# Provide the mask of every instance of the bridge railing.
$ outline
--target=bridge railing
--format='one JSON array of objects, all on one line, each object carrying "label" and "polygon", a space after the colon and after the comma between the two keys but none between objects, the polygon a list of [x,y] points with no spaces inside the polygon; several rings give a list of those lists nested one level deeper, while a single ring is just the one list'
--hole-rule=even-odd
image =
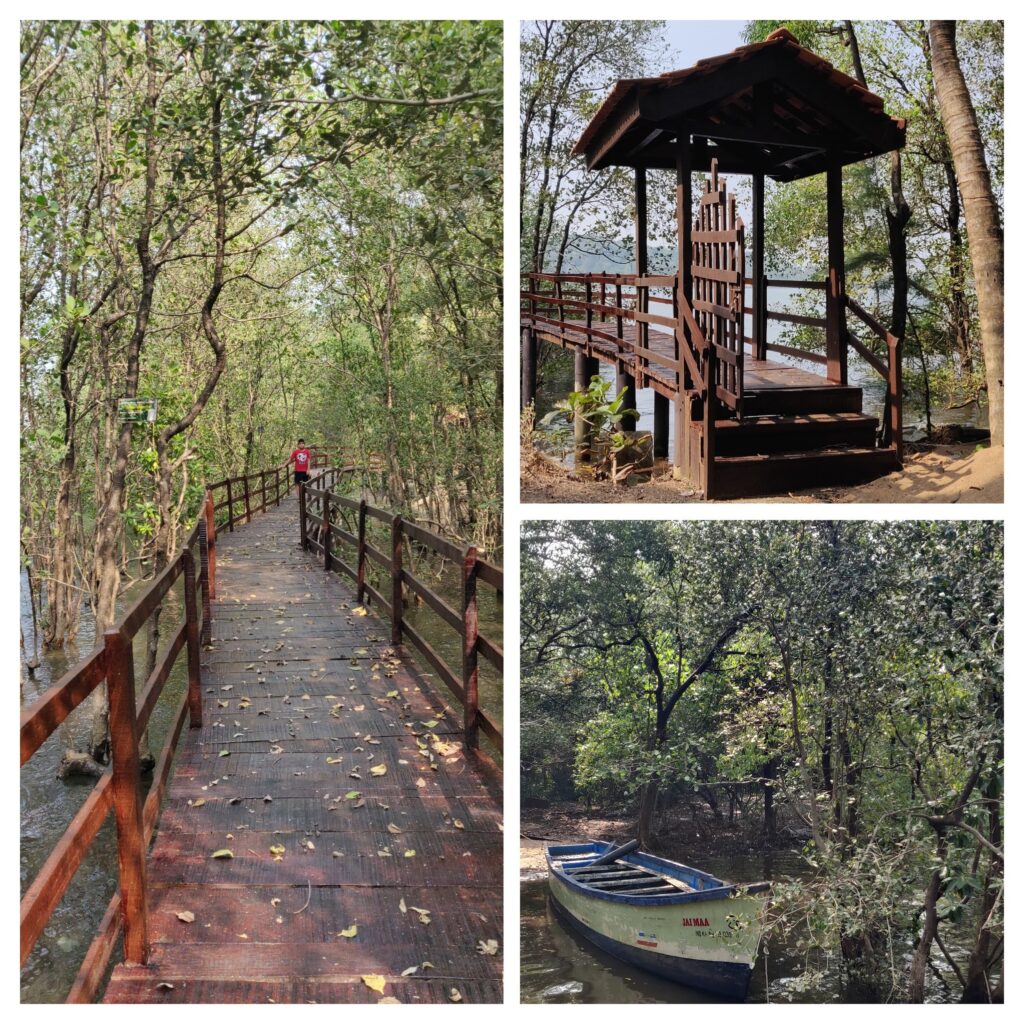
[{"label": "bridge railing", "polygon": [[[335,570],[348,576],[356,583],[357,601],[372,600],[391,620],[391,643],[398,644],[409,641],[424,657],[462,706],[465,748],[479,753],[479,732],[483,732],[497,751],[504,751],[501,729],[479,705],[479,660],[481,656],[500,673],[503,669],[503,648],[479,629],[478,584],[490,585],[499,596],[503,591],[503,570],[480,556],[475,545],[461,547],[407,518],[330,490],[351,468],[344,469],[333,468],[314,475],[300,490],[300,540],[303,548],[320,554],[326,571]],[[406,539],[459,566],[461,581],[460,608],[455,608],[411,568],[403,563],[403,553]],[[404,616],[404,590],[415,593],[461,641],[461,663],[456,670]],[[367,520],[377,521],[390,529],[390,550],[380,550],[367,536]],[[389,582],[388,593],[381,592],[367,579],[370,563],[380,566]],[[346,510],[356,516],[354,533],[334,520]]]},{"label": "bridge railing", "polygon": [[[177,742],[187,716],[192,729],[202,725],[200,642],[210,640],[211,602],[215,595],[216,555],[215,491],[229,485],[227,480],[209,486],[198,520],[178,554],[106,633],[101,644],[49,688],[21,716],[21,764],[28,762],[76,708],[105,683],[109,710],[110,762],[27,889],[21,901],[21,965],[25,963],[113,808],[116,823],[119,883],[78,972],[66,1002],[89,1003],[98,990],[123,927],[125,962],[146,963],[148,956],[146,852],[155,829]],[[183,649],[186,653],[187,686],[172,715],[163,747],[156,761],[148,793],[143,801],[139,741]],[[169,635],[137,697],[133,641],[175,590],[180,579],[183,616]],[[238,496],[261,494],[261,509],[270,504],[268,480],[278,480],[277,501],[280,497],[281,467],[232,479],[242,486]]]}]

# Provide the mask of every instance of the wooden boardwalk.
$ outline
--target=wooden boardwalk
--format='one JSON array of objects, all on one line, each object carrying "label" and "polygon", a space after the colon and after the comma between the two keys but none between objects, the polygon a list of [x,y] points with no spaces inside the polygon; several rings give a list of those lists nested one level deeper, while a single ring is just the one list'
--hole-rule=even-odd
[{"label": "wooden boardwalk", "polygon": [[219,537],[212,645],[203,655],[203,728],[183,733],[148,866],[151,960],[145,967],[115,967],[104,1002],[403,1002],[497,1002],[502,996],[502,807],[499,787],[461,747],[461,721],[404,649],[389,644],[390,626],[373,613],[354,615],[355,594],[337,574],[327,572],[298,547],[297,500],[293,495],[239,531]]}]

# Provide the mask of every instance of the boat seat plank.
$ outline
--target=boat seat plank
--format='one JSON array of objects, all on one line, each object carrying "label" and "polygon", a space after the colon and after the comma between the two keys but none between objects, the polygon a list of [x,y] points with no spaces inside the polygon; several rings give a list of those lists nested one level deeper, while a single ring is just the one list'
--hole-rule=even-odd
[{"label": "boat seat plank", "polygon": [[662,885],[649,888],[631,890],[630,895],[665,895],[677,891],[672,885]]},{"label": "boat seat plank", "polygon": [[597,881],[606,882],[610,879],[635,879],[640,878],[641,874],[646,874],[646,871],[598,871],[572,871],[572,878],[581,880],[585,882],[593,882]]},{"label": "boat seat plank", "polygon": [[600,881],[583,883],[590,887],[600,889],[607,891],[625,891],[633,888],[640,887],[649,886],[657,880],[659,876],[647,875],[631,879],[624,879],[606,882]]}]

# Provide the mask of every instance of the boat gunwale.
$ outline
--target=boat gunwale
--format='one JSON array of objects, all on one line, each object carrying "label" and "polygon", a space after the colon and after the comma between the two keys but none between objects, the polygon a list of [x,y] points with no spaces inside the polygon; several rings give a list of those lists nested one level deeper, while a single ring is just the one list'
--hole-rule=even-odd
[{"label": "boat gunwale", "polygon": [[[628,859],[634,856],[663,864],[671,868],[684,871],[719,884],[709,888],[661,895],[637,895],[621,894],[593,888],[576,879],[555,862],[556,857],[577,853],[592,853],[598,857],[613,847],[611,843],[592,842],[583,844],[569,844],[549,845],[545,846],[545,855],[550,873],[572,889],[589,898],[638,906],[674,905],[726,899],[734,896],[755,895],[768,891],[772,884],[766,881],[753,883],[731,883],[698,869],[646,853],[632,853],[620,859],[627,864],[632,862]],[[634,866],[647,867],[643,862],[639,861]]]}]

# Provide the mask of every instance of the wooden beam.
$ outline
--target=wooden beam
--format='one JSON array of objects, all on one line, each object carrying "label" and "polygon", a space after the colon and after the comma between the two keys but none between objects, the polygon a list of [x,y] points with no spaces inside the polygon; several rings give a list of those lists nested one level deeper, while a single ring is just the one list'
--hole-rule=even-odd
[{"label": "wooden beam", "polygon": [[764,205],[765,185],[763,174],[753,174],[752,186],[753,245],[752,258],[752,323],[753,351],[754,358],[763,360],[767,358],[766,284],[764,269],[764,260],[765,252],[764,241],[765,209]]},{"label": "wooden beam", "polygon": [[521,404],[524,409],[535,400],[537,385],[537,341],[535,331],[530,327],[523,327],[521,334],[521,358],[522,362],[521,375]]},{"label": "wooden beam", "polygon": [[[691,255],[692,215],[692,153],[691,142],[688,136],[678,140],[676,155],[677,285],[679,303],[691,301],[692,289]],[[673,476],[677,479],[693,479],[692,470],[689,464],[690,438],[690,393],[693,388],[693,379],[683,359],[682,315],[679,315],[680,326],[676,329],[674,351],[676,360],[684,366],[678,383],[675,412]]]},{"label": "wooden beam", "polygon": [[[647,177],[645,168],[635,168],[635,269],[638,277],[646,275],[648,267]],[[622,410],[637,409],[636,387],[637,381],[633,373],[628,372],[622,363],[617,366],[616,385],[616,395],[625,388],[626,392],[622,406]],[[620,422],[620,429],[624,431],[636,431],[637,417],[624,417]],[[643,330],[638,323],[638,331]],[[640,365],[638,360],[636,366]]]},{"label": "wooden beam", "polygon": [[826,301],[826,339],[827,377],[829,381],[843,385],[847,384],[847,350],[845,269],[842,185],[842,166],[837,162],[830,165],[826,173],[827,197],[827,223],[828,259]]}]

